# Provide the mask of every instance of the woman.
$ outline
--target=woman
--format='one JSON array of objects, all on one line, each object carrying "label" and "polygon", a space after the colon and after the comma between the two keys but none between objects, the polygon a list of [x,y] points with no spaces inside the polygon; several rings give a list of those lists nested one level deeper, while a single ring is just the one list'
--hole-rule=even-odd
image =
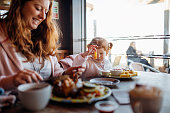
[{"label": "woman", "polygon": [[0,86],[6,90],[17,87],[18,85],[26,83],[37,82],[51,76],[59,76],[63,74],[73,74],[73,71],[75,70],[79,71],[76,73],[81,74],[84,70],[80,67],[73,67],[69,68],[65,71],[61,68],[55,55],[57,54],[57,46],[56,44],[60,34],[60,30],[52,21],[52,0],[12,0],[9,11],[3,17],[0,21],[0,63]]},{"label": "woman", "polygon": [[[140,55],[138,55],[138,53],[136,49],[136,45],[135,42],[131,42],[126,52],[128,59],[129,59],[135,62],[140,62]],[[129,66],[129,63],[128,64]]]},{"label": "woman", "polygon": [[[136,43],[135,42],[131,42],[126,52],[128,59],[134,61],[135,62],[139,62],[152,67],[148,62],[146,59],[142,58],[141,59],[142,52],[137,50],[136,47]],[[128,66],[130,63],[131,62],[128,62]],[[145,69],[146,71],[146,68]]]}]

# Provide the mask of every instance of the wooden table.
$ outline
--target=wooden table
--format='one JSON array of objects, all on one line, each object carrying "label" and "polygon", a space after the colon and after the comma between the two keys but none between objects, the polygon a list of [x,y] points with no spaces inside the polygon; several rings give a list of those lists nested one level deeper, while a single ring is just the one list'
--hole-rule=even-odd
[{"label": "wooden table", "polygon": [[[120,79],[121,81],[118,85],[113,88],[118,89],[124,89],[126,90],[132,87],[137,83],[140,83],[149,85],[156,86],[162,89],[163,91],[163,102],[162,107],[160,113],[169,113],[170,111],[170,75],[168,74],[161,73],[145,72],[138,72],[138,77],[135,77],[131,79]],[[38,112],[31,112],[32,113],[98,113],[94,106],[94,103],[90,104],[73,104],[59,103],[50,101],[48,105],[45,109]],[[13,107],[3,109],[3,113],[30,113],[29,111],[25,110],[20,104],[19,104],[12,106]],[[119,105],[119,108],[114,112],[117,113],[133,113],[131,108],[130,104],[126,105]],[[114,101],[116,100],[111,95],[110,97],[105,100],[109,100]]]}]

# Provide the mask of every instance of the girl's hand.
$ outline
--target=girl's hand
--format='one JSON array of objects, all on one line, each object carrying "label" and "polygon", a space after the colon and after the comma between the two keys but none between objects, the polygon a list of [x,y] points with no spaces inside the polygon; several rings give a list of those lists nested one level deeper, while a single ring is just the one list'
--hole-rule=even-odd
[{"label": "girl's hand", "polygon": [[70,67],[66,70],[64,74],[68,75],[72,75],[76,73],[77,75],[81,75],[85,70],[85,67],[83,66],[80,66],[76,67]]},{"label": "girl's hand", "polygon": [[37,84],[40,80],[44,80],[43,79],[39,74],[34,71],[26,69],[19,71],[18,73],[14,75],[13,80],[15,86],[19,86],[17,85],[28,83],[37,82]]},{"label": "girl's hand", "polygon": [[82,57],[86,57],[86,56],[94,54],[95,51],[97,51],[97,47],[99,46],[96,45],[91,45],[88,47],[88,51],[87,51],[83,53],[82,52]]}]

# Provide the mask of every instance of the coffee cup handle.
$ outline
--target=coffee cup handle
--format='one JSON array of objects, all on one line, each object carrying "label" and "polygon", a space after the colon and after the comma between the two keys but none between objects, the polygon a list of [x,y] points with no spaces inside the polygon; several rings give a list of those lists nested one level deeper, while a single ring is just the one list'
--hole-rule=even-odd
[{"label": "coffee cup handle", "polygon": [[138,101],[134,103],[134,112],[137,113],[143,113],[142,106],[142,104]]}]

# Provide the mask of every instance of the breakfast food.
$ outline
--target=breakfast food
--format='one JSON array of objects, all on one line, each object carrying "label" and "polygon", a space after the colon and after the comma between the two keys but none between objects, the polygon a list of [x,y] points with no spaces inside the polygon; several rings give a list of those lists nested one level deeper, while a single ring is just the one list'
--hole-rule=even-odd
[{"label": "breakfast food", "polygon": [[98,97],[104,95],[105,91],[105,87],[103,86],[98,85],[86,82],[84,82],[83,85],[83,87],[81,91],[80,92],[80,97],[84,97],[89,98]]},{"label": "breakfast food", "polygon": [[64,75],[59,77],[54,81],[53,90],[53,94],[57,96],[64,97],[70,96],[72,97],[76,96],[79,92],[79,89],[82,88],[83,84],[81,79],[79,78],[77,78],[77,80],[72,79],[69,75]]},{"label": "breakfast food", "polygon": [[54,81],[53,90],[53,96],[61,97],[69,99],[74,98],[74,99],[78,99],[89,100],[89,102],[92,98],[99,97],[103,96],[107,91],[107,88],[106,90],[105,86],[98,85],[88,82],[84,82],[80,80],[82,79],[78,78],[77,82],[73,81],[75,80],[73,79],[68,75],[64,75],[64,76],[59,77]]},{"label": "breakfast food", "polygon": [[131,70],[125,70],[120,74],[120,78],[127,78],[135,76],[137,76],[137,72],[135,72]]},{"label": "breakfast food", "polygon": [[137,76],[137,72],[135,72],[131,70],[115,69],[113,69],[109,72],[112,73],[108,76],[111,77],[124,78],[129,78],[135,76]]}]

